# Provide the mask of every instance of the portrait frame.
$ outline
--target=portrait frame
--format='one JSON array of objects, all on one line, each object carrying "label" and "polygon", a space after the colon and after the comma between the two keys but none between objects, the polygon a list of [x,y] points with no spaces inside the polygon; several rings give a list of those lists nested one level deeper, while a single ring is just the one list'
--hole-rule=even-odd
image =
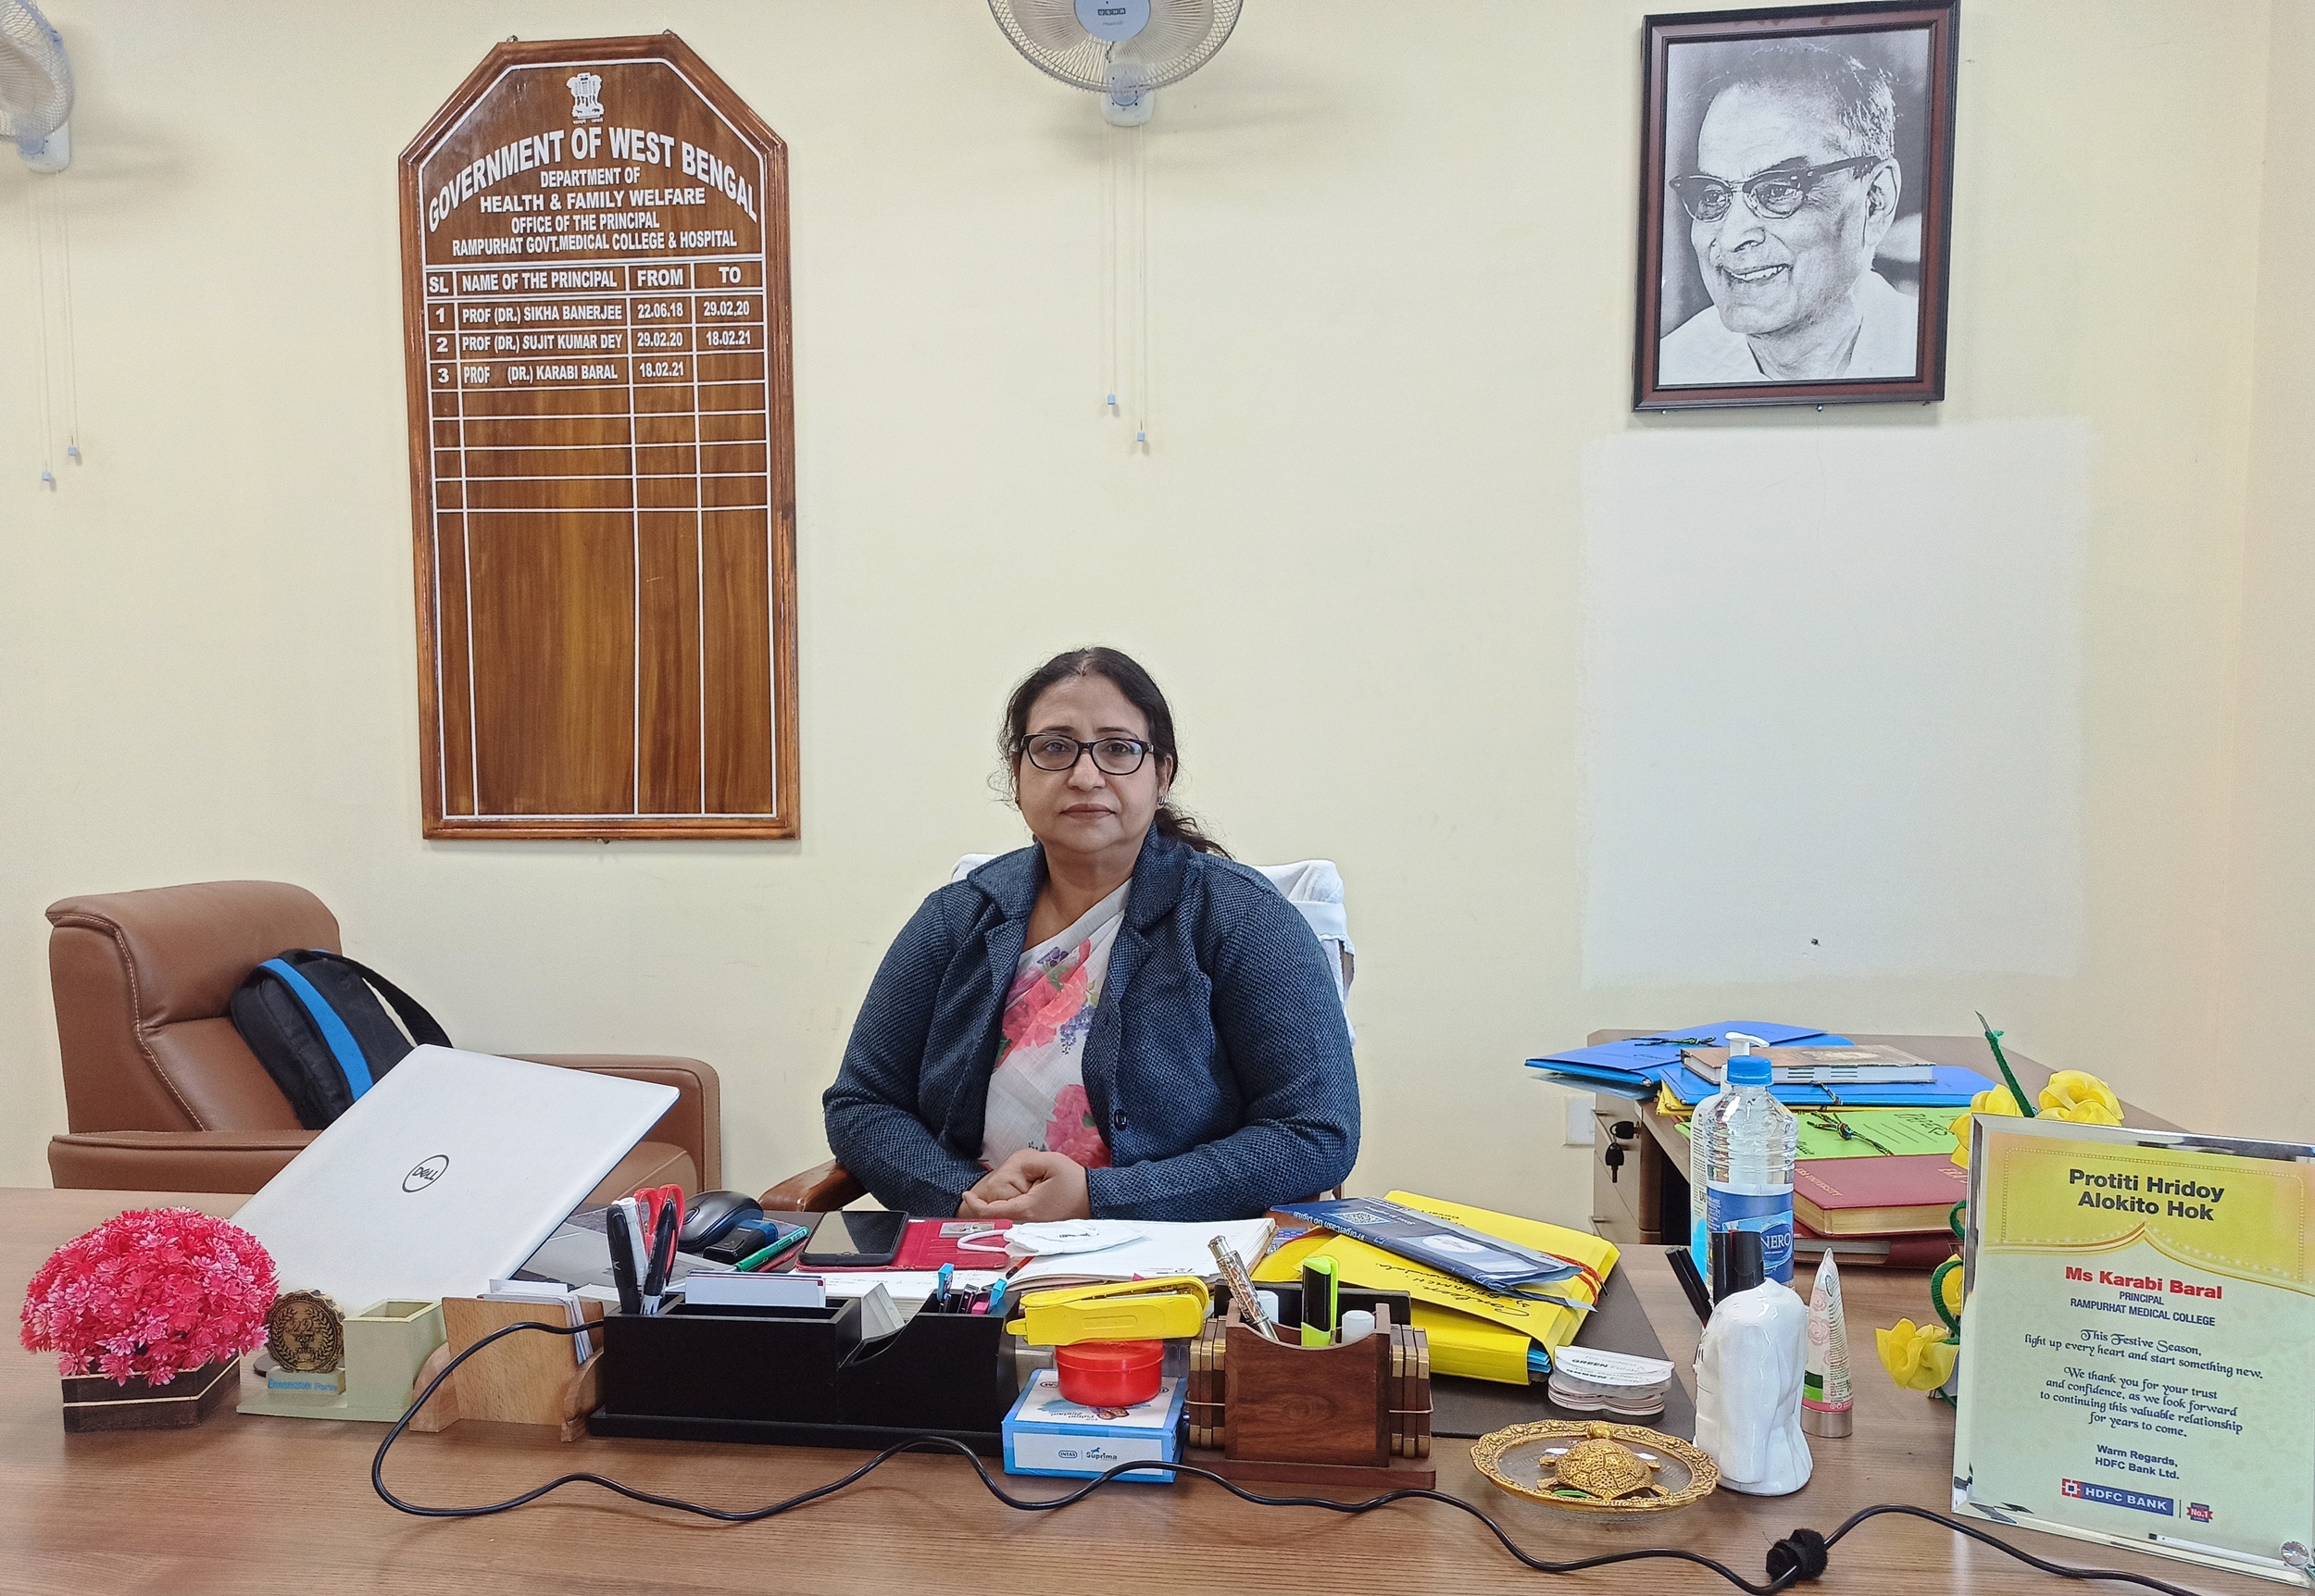
[{"label": "portrait frame", "polygon": [[[1652,15],[1644,20],[1639,223],[1633,410],[1940,401],[1945,396],[1959,0],[1864,0],[1821,6]],[[1722,122],[1782,94],[1786,107],[1811,97],[1834,103],[1849,85],[1879,83],[1883,116],[1861,119],[1880,133],[1864,139],[1852,116],[1815,156],[1793,154],[1760,170],[1692,177],[1706,143],[1724,151],[1733,143],[1725,127],[1708,135],[1704,119],[1721,94],[1752,88],[1722,107]],[[1793,63],[1812,64],[1820,52],[1839,64],[1841,91],[1792,92]],[[1758,236],[1736,245],[1765,264],[1741,276],[1724,255],[1713,207]],[[1775,356],[1799,347],[1821,369],[1794,376],[1771,375]],[[1912,299],[1913,336],[1909,370],[1903,352],[1901,295]],[[1754,181],[1790,168],[1802,182],[1754,190]],[[1797,214],[1774,215],[1799,187]],[[1787,147],[1771,142],[1755,146],[1758,155]],[[1754,70],[1783,75],[1748,81]],[[1855,329],[1840,343],[1841,319]]]}]

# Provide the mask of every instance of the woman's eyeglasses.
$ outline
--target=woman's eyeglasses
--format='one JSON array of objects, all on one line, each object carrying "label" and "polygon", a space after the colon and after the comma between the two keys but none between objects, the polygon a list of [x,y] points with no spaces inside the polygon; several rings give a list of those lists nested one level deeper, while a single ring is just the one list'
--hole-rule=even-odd
[{"label": "woman's eyeglasses", "polygon": [[1882,157],[1869,155],[1818,166],[1773,168],[1734,184],[1709,175],[1696,174],[1671,179],[1668,184],[1683,207],[1695,221],[1716,224],[1727,215],[1735,194],[1741,193],[1749,210],[1763,219],[1783,219],[1797,213],[1818,182],[1829,175],[1861,170],[1880,164]]},{"label": "woman's eyeglasses", "polygon": [[1023,750],[1031,764],[1039,769],[1056,773],[1071,770],[1083,754],[1090,752],[1096,768],[1108,775],[1124,776],[1133,774],[1142,767],[1153,745],[1145,742],[1120,738],[1106,738],[1088,742],[1056,734],[1039,734],[1024,740]]}]

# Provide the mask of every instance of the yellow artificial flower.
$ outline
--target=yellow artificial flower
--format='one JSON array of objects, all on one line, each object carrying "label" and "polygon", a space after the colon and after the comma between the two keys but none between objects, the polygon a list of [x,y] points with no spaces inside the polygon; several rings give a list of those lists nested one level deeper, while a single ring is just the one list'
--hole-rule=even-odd
[{"label": "yellow artificial flower", "polygon": [[1963,1168],[1969,1167],[1971,1116],[1980,1113],[1999,1116],[2021,1116],[2021,1111],[2014,1097],[2005,1084],[1976,1093],[1969,1107],[1950,1122],[1949,1132],[1956,1138],[1957,1147],[1950,1159],[1953,1163]]},{"label": "yellow artificial flower", "polygon": [[1958,1267],[1947,1271],[1938,1282],[1938,1288],[1946,1309],[1956,1320],[1961,1317],[1964,1306],[1963,1289],[1964,1271]]},{"label": "yellow artificial flower", "polygon": [[1943,1326],[1917,1326],[1908,1319],[1900,1319],[1895,1328],[1874,1330],[1878,1355],[1895,1382],[1904,1389],[1927,1391],[1942,1387],[1950,1378],[1959,1348]]},{"label": "yellow artificial flower", "polygon": [[2056,1072],[2038,1096],[2038,1104],[2044,1116],[2073,1123],[2117,1126],[2123,1122],[2118,1097],[2104,1081],[2083,1071],[2069,1069]]}]

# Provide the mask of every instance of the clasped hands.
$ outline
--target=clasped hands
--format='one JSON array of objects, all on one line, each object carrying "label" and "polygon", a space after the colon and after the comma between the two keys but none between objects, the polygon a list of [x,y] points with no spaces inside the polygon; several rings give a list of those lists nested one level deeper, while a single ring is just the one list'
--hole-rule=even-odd
[{"label": "clasped hands", "polygon": [[998,1218],[1020,1222],[1041,1222],[1091,1217],[1086,1168],[1062,1153],[1025,1149],[1011,1155],[962,1195],[956,1216],[968,1219]]}]

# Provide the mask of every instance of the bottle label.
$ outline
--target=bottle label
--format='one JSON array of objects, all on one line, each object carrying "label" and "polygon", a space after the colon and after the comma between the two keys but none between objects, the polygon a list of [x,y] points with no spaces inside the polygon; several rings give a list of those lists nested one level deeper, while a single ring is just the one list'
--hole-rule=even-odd
[{"label": "bottle label", "polygon": [[1713,1182],[1708,1188],[1707,1201],[1707,1234],[1735,1228],[1760,1233],[1765,1278],[1789,1286],[1793,1278],[1793,1199],[1790,1186],[1765,1192],[1752,1193],[1734,1191]]}]

